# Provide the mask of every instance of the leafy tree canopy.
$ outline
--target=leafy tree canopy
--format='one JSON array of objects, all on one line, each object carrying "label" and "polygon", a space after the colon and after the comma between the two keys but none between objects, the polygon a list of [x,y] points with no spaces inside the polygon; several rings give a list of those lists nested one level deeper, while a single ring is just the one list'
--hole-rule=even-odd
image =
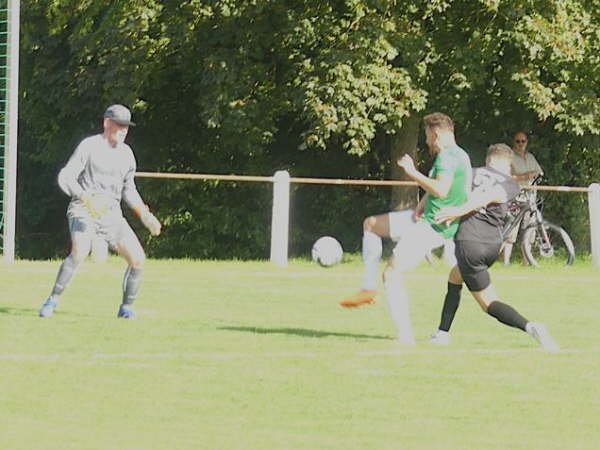
[{"label": "leafy tree canopy", "polygon": [[[416,1],[351,0],[282,2],[275,0],[158,1],[22,0],[22,100],[21,113],[22,173],[36,181],[21,184],[23,200],[35,198],[40,186],[48,185],[79,139],[98,128],[98,116],[107,104],[118,102],[130,105],[140,125],[131,136],[142,169],[266,174],[285,167],[300,175],[386,177],[390,166],[389,143],[408,119],[432,110],[446,111],[456,120],[459,139],[468,149],[481,152],[489,143],[507,140],[512,131],[523,128],[535,134],[534,144],[547,151],[538,157],[555,183],[586,184],[599,177],[596,151],[600,129],[599,101],[600,1],[594,0],[442,0]],[[167,189],[150,190],[150,195],[184,206],[164,210],[168,220],[190,223],[199,219],[192,214],[188,189],[175,184]],[[21,226],[32,232],[55,222],[63,200],[49,200],[41,210],[23,207]],[[258,242],[263,238],[245,233],[239,225],[239,242]],[[209,199],[216,191],[207,186],[200,198]],[[253,211],[247,211],[247,229],[257,217]],[[235,204],[233,193],[224,209]],[[343,197],[335,200],[342,211]]]}]

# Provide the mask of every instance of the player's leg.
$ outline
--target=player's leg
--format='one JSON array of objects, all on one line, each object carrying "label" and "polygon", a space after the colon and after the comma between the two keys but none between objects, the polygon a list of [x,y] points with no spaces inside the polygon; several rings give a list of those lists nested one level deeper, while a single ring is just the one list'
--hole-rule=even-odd
[{"label": "player's leg", "polygon": [[509,266],[513,249],[516,242],[519,234],[522,227],[522,217],[513,227],[510,233],[506,236],[504,244],[502,248],[503,258],[503,262],[505,266]]},{"label": "player's leg", "polygon": [[355,307],[367,304],[374,303],[374,298],[377,292],[379,265],[381,261],[383,245],[381,239],[390,237],[390,221],[389,214],[383,214],[367,217],[363,223],[362,256],[364,267],[364,273],[361,288],[358,292],[343,299],[340,304],[345,307]]},{"label": "player's leg", "polygon": [[457,264],[455,253],[455,243],[452,238],[444,240],[443,253],[443,259],[448,266],[452,268]]},{"label": "player's leg", "polygon": [[498,255],[501,244],[486,244],[472,241],[458,240],[455,244],[455,254],[457,262],[457,266],[451,270],[448,281],[448,285],[438,331],[433,334],[430,340],[431,344],[448,345],[450,341],[449,331],[459,305],[462,283],[465,282],[471,291],[483,289],[490,285],[490,278],[487,270],[494,262]]},{"label": "player's leg", "polygon": [[415,342],[410,315],[410,302],[405,280],[405,273],[418,265],[430,250],[443,245],[443,239],[438,233],[434,231],[428,223],[421,221],[416,223],[412,222],[404,231],[394,249],[392,261],[385,271],[384,286],[391,315],[396,327],[399,342],[414,346]]},{"label": "player's leg", "polygon": [[450,342],[450,337],[449,332],[458,308],[460,302],[463,279],[458,266],[454,266],[450,271],[447,284],[447,291],[445,296],[439,325],[437,331],[433,333],[430,339],[430,343],[438,345],[448,345]]},{"label": "player's leg", "polygon": [[518,234],[520,226],[521,225],[517,223],[507,237],[503,246],[503,262],[505,266],[510,265],[510,261],[514,245],[517,239]]},{"label": "player's leg", "polygon": [[482,252],[481,265],[479,268],[475,267],[472,271],[468,272],[461,270],[465,283],[480,306],[482,310],[502,323],[508,326],[516,328],[526,332],[538,341],[543,348],[548,351],[558,351],[559,347],[549,333],[545,325],[538,322],[531,322],[523,316],[513,307],[501,301],[496,291],[491,283],[491,279],[487,268],[493,264],[495,251],[493,246],[489,246],[487,250]]},{"label": "player's leg", "polygon": [[410,314],[410,303],[405,281],[405,273],[395,267],[393,261],[391,261],[384,272],[384,286],[390,314],[395,325],[398,341],[403,344],[408,345],[415,345],[415,341]]},{"label": "player's leg", "polygon": [[59,303],[60,297],[72,279],[77,269],[85,259],[90,252],[93,233],[92,224],[86,220],[75,218],[69,219],[69,224],[71,239],[71,252],[63,262],[60,267],[50,295],[44,303],[39,312],[40,317],[51,317]]},{"label": "player's leg", "polygon": [[457,241],[457,253],[458,266],[465,283],[482,310],[506,325],[524,330],[525,332],[526,319],[510,306],[501,302],[494,288],[491,283],[491,279],[488,268],[494,263],[499,251],[500,244],[489,244],[471,241]]},{"label": "player's leg", "polygon": [[530,321],[521,315],[516,309],[500,300],[491,283],[487,288],[481,291],[471,292],[483,310],[503,324],[516,328],[524,331],[537,340],[543,349],[549,351],[558,351],[559,347],[550,334],[546,327],[543,323]]},{"label": "player's leg", "polygon": [[488,269],[494,262],[498,254],[500,246],[499,244],[490,244],[468,241],[459,241],[457,248],[457,256],[459,263],[459,268],[465,283],[482,310],[502,323],[509,326],[521,329],[525,331],[527,320],[522,316],[512,307],[500,301],[499,297],[491,283],[491,278]]},{"label": "player's leg", "polygon": [[373,216],[366,218],[363,223],[362,256],[365,267],[365,271],[362,286],[363,289],[376,291],[379,271],[379,264],[381,260],[382,252],[382,238],[390,238],[390,214],[382,214],[384,215]]},{"label": "player's leg", "polygon": [[132,306],[138,294],[142,279],[145,259],[145,253],[137,237],[129,225],[123,220],[124,223],[121,231],[119,240],[114,247],[118,254],[122,256],[127,261],[128,265],[124,275],[123,284],[123,293],[122,302],[119,308],[118,317],[130,319],[135,318],[135,313]]},{"label": "player's leg", "polygon": [[[524,215],[522,220],[520,224],[520,232],[523,236],[523,233],[528,227],[534,223],[533,217],[528,210]],[[522,264],[528,266],[529,262],[525,256],[525,247],[528,243],[522,239],[519,247],[521,254]]]}]

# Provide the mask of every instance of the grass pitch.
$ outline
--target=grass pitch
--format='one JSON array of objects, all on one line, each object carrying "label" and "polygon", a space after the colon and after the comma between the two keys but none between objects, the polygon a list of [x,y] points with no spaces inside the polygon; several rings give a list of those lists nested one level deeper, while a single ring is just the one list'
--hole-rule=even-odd
[{"label": "grass pitch", "polygon": [[426,337],[436,328],[442,303],[447,269],[441,265],[423,266],[408,276],[417,346],[407,349],[394,342],[394,330],[383,296],[375,305],[348,311],[338,306],[338,299],[358,287],[362,267],[355,261],[328,269],[297,260],[284,270],[263,262],[149,261],[137,305],[137,321],[116,320],[124,262],[111,258],[107,264],[87,264],[73,281],[53,319],[38,319],[37,311],[53,283],[60,262],[21,262],[0,268],[1,291],[0,312],[0,449],[523,449],[597,449],[600,441],[600,274],[588,264],[537,270],[517,266],[493,268],[494,283],[504,299],[528,318],[545,322],[563,349],[557,354],[544,353],[528,335],[504,326],[482,313],[465,291],[449,348],[430,347]]}]

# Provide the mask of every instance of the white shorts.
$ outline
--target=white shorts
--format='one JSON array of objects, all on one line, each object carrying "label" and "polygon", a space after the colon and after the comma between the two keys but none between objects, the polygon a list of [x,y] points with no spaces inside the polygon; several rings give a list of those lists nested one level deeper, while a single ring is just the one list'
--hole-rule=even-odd
[{"label": "white shorts", "polygon": [[422,219],[417,221],[414,220],[414,210],[406,210],[402,211],[396,211],[389,213],[390,235],[391,239],[396,242],[393,252],[393,265],[395,270],[406,271],[415,268],[425,257],[431,250],[444,245],[444,238],[436,231],[431,226],[427,221]]}]

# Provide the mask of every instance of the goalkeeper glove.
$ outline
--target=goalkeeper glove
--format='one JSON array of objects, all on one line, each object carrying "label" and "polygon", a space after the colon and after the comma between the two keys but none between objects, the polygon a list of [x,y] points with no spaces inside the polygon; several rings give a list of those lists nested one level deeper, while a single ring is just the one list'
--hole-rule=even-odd
[{"label": "goalkeeper glove", "polygon": [[101,218],[108,210],[110,206],[110,200],[106,196],[99,194],[93,193],[91,194],[83,194],[80,198],[92,218],[97,219]]}]

